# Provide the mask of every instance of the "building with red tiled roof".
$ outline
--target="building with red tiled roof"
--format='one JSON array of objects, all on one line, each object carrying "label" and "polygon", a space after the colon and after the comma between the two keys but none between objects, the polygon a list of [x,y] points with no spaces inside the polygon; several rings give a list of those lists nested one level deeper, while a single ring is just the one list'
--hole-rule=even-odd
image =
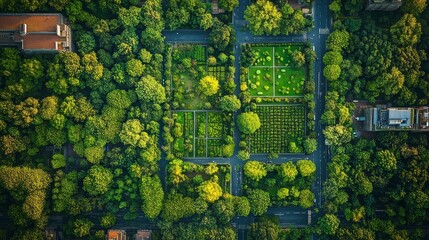
[{"label": "building with red tiled roof", "polygon": [[28,13],[24,14],[0,14],[0,46],[15,46],[24,51],[54,52],[57,51],[71,51],[71,32],[70,28],[62,14],[36,13]]},{"label": "building with red tiled roof", "polygon": [[109,230],[107,236],[107,240],[126,240],[126,235],[125,230]]}]

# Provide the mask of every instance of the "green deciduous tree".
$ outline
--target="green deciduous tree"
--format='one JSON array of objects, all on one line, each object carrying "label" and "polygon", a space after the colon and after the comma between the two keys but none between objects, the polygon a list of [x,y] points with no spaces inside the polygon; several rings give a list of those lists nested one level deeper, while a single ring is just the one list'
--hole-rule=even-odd
[{"label": "green deciduous tree", "polygon": [[66,166],[66,157],[65,159],[64,155],[60,154],[55,154],[52,156],[51,165],[52,163],[52,168],[55,169],[61,168]]},{"label": "green deciduous tree", "polygon": [[382,150],[377,152],[377,158],[376,156],[377,164],[378,166],[387,171],[397,170],[397,160],[393,152],[392,152],[388,150]]},{"label": "green deciduous tree", "polygon": [[104,148],[99,146],[92,146],[94,147],[89,147],[85,148],[84,153],[84,155],[90,163],[95,164],[99,164],[104,155]]},{"label": "green deciduous tree", "polygon": [[406,0],[408,1],[404,1],[403,4],[400,9],[405,12],[413,14],[416,16],[422,13],[425,9],[427,5],[427,1],[425,0]]},{"label": "green deciduous tree", "polygon": [[305,189],[300,191],[299,200],[299,205],[303,208],[308,208],[312,207],[314,203],[314,199],[315,197],[313,193],[308,189]]},{"label": "green deciduous tree", "polygon": [[331,214],[325,214],[324,216],[320,218],[318,222],[318,226],[324,235],[334,235],[339,227],[340,221],[335,215]]},{"label": "green deciduous tree", "polygon": [[237,0],[219,0],[219,7],[229,12],[233,11],[235,7],[237,7],[239,3],[239,1]]},{"label": "green deciduous tree", "polygon": [[48,120],[50,120],[57,112],[59,108],[58,103],[58,98],[55,96],[50,96],[41,100],[40,115],[43,119]]},{"label": "green deciduous tree", "polygon": [[242,196],[240,197],[238,197],[238,196],[234,198],[235,210],[237,214],[237,215],[242,216],[248,216],[250,212],[250,203],[247,197]]},{"label": "green deciduous tree", "polygon": [[153,219],[157,217],[160,213],[162,209],[162,205],[164,198],[164,192],[162,188],[161,181],[157,175],[153,177],[143,176],[141,181],[140,192],[141,197],[143,202],[142,207],[143,212],[144,212],[146,217]]},{"label": "green deciduous tree", "polygon": [[316,151],[317,149],[317,140],[313,138],[308,138],[304,140],[304,145],[303,143],[304,150],[306,154],[310,154]]},{"label": "green deciduous tree", "polygon": [[223,111],[232,112],[233,112],[241,108],[241,103],[239,99],[234,95],[227,95],[222,97],[220,103],[220,107]]},{"label": "green deciduous tree", "polygon": [[275,240],[279,239],[279,235],[281,230],[280,224],[278,218],[274,217],[263,216],[257,222],[250,224],[250,228],[248,234],[249,239],[252,240]]},{"label": "green deciduous tree", "polygon": [[280,199],[286,199],[289,195],[289,189],[287,188],[280,188],[277,192],[277,197]]},{"label": "green deciduous tree", "polygon": [[123,8],[119,8],[118,17],[119,20],[121,24],[125,27],[135,27],[140,23],[141,19],[141,14],[140,16],[141,8],[133,6],[132,5],[129,9]]},{"label": "green deciduous tree", "polygon": [[259,117],[257,114],[258,113],[250,112],[246,112],[239,115],[238,114],[237,121],[238,127],[242,133],[243,132],[245,134],[252,134],[257,130],[259,129],[261,125]]},{"label": "green deciduous tree", "polygon": [[301,176],[306,177],[310,176],[314,174],[316,170],[316,166],[313,161],[309,160],[298,160],[296,164],[297,167]]},{"label": "green deciduous tree", "polygon": [[85,54],[89,53],[94,50],[95,46],[95,40],[93,34],[90,32],[78,32],[77,37],[78,39],[76,43],[78,50],[80,54]]},{"label": "green deciduous tree", "polygon": [[144,131],[144,127],[138,119],[132,119],[128,120],[123,124],[122,129],[119,135],[119,136],[121,140],[124,144],[133,146],[137,146],[141,148],[145,148],[150,140],[150,136],[145,132]]},{"label": "green deciduous tree", "polygon": [[209,36],[210,43],[216,48],[221,51],[224,51],[227,47],[228,45],[232,44],[235,40],[235,33],[233,28],[223,23],[215,18],[213,24],[212,31]]},{"label": "green deciduous tree", "polygon": [[80,237],[78,238],[84,237],[89,235],[91,228],[95,225],[89,220],[80,218],[74,221],[72,226],[73,228],[73,235],[76,237]]},{"label": "green deciduous tree", "polygon": [[92,196],[97,196],[103,194],[107,192],[109,188],[113,178],[113,174],[110,170],[99,165],[93,165],[88,171],[84,179],[83,180],[83,190],[84,190]]},{"label": "green deciduous tree", "polygon": [[103,75],[103,69],[104,69],[101,63],[99,63],[95,52],[90,52],[92,53],[85,54],[83,55],[82,60],[83,72],[85,77],[89,82],[93,81],[97,82],[96,81],[100,80]]},{"label": "green deciduous tree", "polygon": [[305,62],[305,58],[304,54],[300,51],[297,50],[292,52],[292,58],[293,62],[297,67],[301,67],[304,66]]},{"label": "green deciduous tree", "polygon": [[341,69],[339,65],[326,65],[323,71],[323,74],[326,79],[330,81],[332,81],[336,80],[340,77],[341,71]]},{"label": "green deciduous tree", "polygon": [[125,90],[116,89],[108,93],[106,97],[107,103],[114,107],[121,109],[125,109],[129,108],[132,102],[128,94]]},{"label": "green deciduous tree", "polygon": [[[34,169],[26,167],[10,167],[2,166],[0,169],[0,183],[2,187],[11,193],[11,195],[17,203],[22,203],[20,218],[27,218],[38,221],[42,216],[44,211],[46,191],[51,181],[50,175],[41,169]],[[26,214],[23,217],[22,213]]]},{"label": "green deciduous tree", "polygon": [[269,206],[271,205],[269,193],[259,189],[254,189],[256,190],[249,190],[248,193],[248,197],[251,209],[251,212],[256,216],[260,216],[267,212]]},{"label": "green deciduous tree", "polygon": [[165,102],[166,100],[165,90],[163,86],[152,77],[152,76],[149,75],[147,76],[142,77],[140,81],[136,83],[136,93],[139,99],[143,101],[148,103],[151,102],[159,104]]},{"label": "green deciduous tree", "polygon": [[206,96],[211,96],[217,93],[219,89],[219,82],[214,76],[210,76],[210,75],[202,78],[199,83],[199,88],[200,92]]},{"label": "green deciduous tree", "polygon": [[126,64],[126,70],[129,76],[134,77],[140,77],[142,76],[145,69],[145,67],[142,62],[138,59],[133,59],[135,58],[128,60]]},{"label": "green deciduous tree", "polygon": [[422,33],[421,25],[415,17],[411,14],[404,14],[406,15],[402,16],[400,20],[393,25],[392,25],[390,29],[390,33],[392,34],[392,41],[400,46],[411,46],[416,44],[420,41],[420,37]]},{"label": "green deciduous tree", "polygon": [[116,221],[116,216],[113,214],[109,213],[101,217],[100,222],[100,226],[104,228],[109,228],[115,225]]},{"label": "green deciduous tree", "polygon": [[330,52],[326,52],[323,57],[323,63],[326,65],[339,65],[341,64],[343,60],[343,56],[342,56],[341,52],[337,51],[328,51]]},{"label": "green deciduous tree", "polygon": [[244,165],[243,169],[246,176],[253,180],[258,181],[266,176],[267,172],[265,165],[263,163],[256,161],[249,161]]},{"label": "green deciduous tree", "polygon": [[169,194],[164,203],[164,208],[162,209],[161,216],[162,219],[168,222],[174,222],[184,217],[189,217],[195,214],[195,206],[194,201],[192,198],[188,197],[184,197],[183,195],[179,194]]},{"label": "green deciduous tree", "polygon": [[328,50],[339,51],[340,51],[348,47],[350,39],[350,34],[345,30],[334,30],[329,36],[326,42],[326,46]]},{"label": "green deciduous tree", "polygon": [[257,0],[255,3],[247,7],[244,14],[245,19],[249,22],[248,27],[252,33],[256,35],[271,34],[275,35],[279,34],[279,28],[282,15],[275,5],[271,1],[265,0]]},{"label": "green deciduous tree", "polygon": [[213,181],[204,181],[198,188],[199,196],[206,201],[210,203],[212,203],[219,199],[222,195],[222,189],[218,183]]},{"label": "green deciduous tree", "polygon": [[278,170],[281,177],[282,176],[285,181],[290,182],[294,180],[298,174],[298,171],[295,165],[290,161],[283,163],[279,166]]},{"label": "green deciduous tree", "polygon": [[349,142],[351,139],[351,132],[349,129],[344,126],[340,125],[336,125],[332,126],[327,126],[323,132],[326,138],[326,140],[329,145],[338,146],[345,143]]}]

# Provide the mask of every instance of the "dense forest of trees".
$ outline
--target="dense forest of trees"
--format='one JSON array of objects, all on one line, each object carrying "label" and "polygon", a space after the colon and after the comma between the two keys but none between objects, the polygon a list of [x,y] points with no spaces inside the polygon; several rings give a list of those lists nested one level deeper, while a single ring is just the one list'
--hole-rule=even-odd
[{"label": "dense forest of trees", "polygon": [[426,30],[429,14],[426,1],[404,1],[403,6],[394,12],[373,12],[363,11],[364,1],[335,0],[329,6],[334,16],[334,30],[329,36],[326,42],[327,51],[322,59],[325,65],[323,72],[329,84],[329,91],[325,97],[326,103],[322,121],[326,126],[324,132],[330,151],[328,167],[328,180],[324,183],[323,194],[325,201],[323,208],[324,216],[319,219],[316,231],[332,239],[427,239],[427,233],[423,230],[428,222],[428,192],[427,179],[428,171],[427,156],[429,148],[427,134],[406,132],[373,133],[370,137],[352,138],[353,129],[351,116],[355,107],[350,100],[355,99],[367,100],[371,103],[379,101],[397,106],[424,106],[428,104],[427,85],[427,56],[428,46],[426,42],[428,32]]},{"label": "dense forest of trees", "polygon": [[[1,12],[62,12],[70,22],[75,42],[75,52],[61,52],[57,54],[25,54],[13,48],[0,48],[0,141],[1,169],[0,190],[2,194],[0,205],[6,210],[15,228],[13,239],[41,238],[42,230],[46,225],[49,214],[64,214],[69,221],[63,229],[70,238],[94,239],[104,239],[105,230],[116,224],[118,213],[127,221],[143,216],[155,224],[160,223],[161,236],[155,232],[154,239],[176,239],[187,231],[195,235],[197,239],[209,238],[209,233],[217,232],[226,239],[235,239],[235,231],[228,223],[235,214],[249,215],[249,205],[246,199],[231,198],[223,194],[215,180],[205,181],[198,188],[199,196],[196,200],[173,193],[164,192],[158,172],[162,151],[161,144],[168,141],[171,101],[169,82],[163,87],[163,64],[168,65],[168,49],[161,33],[164,29],[191,28],[211,30],[209,51],[211,64],[233,62],[232,44],[235,40],[233,30],[229,25],[232,10],[238,5],[238,1],[218,1],[227,12],[214,18],[203,1],[169,1],[164,13],[162,0],[83,1],[77,0],[42,1],[1,1],[0,8]],[[212,104],[225,111],[225,116],[240,108],[241,103],[233,94],[234,88],[234,69],[228,69],[229,75],[217,88],[213,88],[211,77],[201,80],[201,91],[208,96],[219,92],[223,98],[213,97],[217,102]],[[185,216],[191,216],[183,206],[190,200],[200,207],[197,213],[209,219],[219,218],[224,224],[213,222],[202,226],[197,223],[178,225],[167,224]],[[230,136],[225,144],[225,154],[232,156],[234,147]],[[224,220],[224,206],[230,209],[239,206]],[[91,216],[94,212],[104,212],[98,219]],[[168,147],[163,147],[168,159],[170,154]],[[229,169],[220,166],[222,174]],[[174,212],[179,207],[184,213]],[[214,166],[208,170],[212,175]]]}]

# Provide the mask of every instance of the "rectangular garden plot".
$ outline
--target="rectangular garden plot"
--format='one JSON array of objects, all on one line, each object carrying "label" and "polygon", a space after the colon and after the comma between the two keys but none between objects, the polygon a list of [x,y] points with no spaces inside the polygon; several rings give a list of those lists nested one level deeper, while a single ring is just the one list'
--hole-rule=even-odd
[{"label": "rectangular garden plot", "polygon": [[247,83],[251,96],[258,97],[303,97],[303,86],[306,79],[306,66],[300,65],[293,60],[293,54],[303,50],[301,45],[286,45],[284,46],[251,46],[256,57],[255,63],[249,67],[248,83]]},{"label": "rectangular garden plot", "polygon": [[182,152],[184,157],[189,157],[193,156],[193,150],[192,150],[194,135],[194,112],[177,112],[178,117],[177,122],[181,124],[182,125],[183,133],[182,137],[177,139],[177,141],[173,144],[175,144],[174,148],[181,152]]},{"label": "rectangular garden plot", "polygon": [[251,67],[249,70],[249,76],[248,83],[250,94],[253,96],[273,96],[273,76],[274,72],[272,67]]},{"label": "rectangular garden plot", "polygon": [[208,74],[215,77],[220,81],[226,81],[225,66],[209,66],[208,69]]},{"label": "rectangular garden plot", "polygon": [[261,127],[250,137],[250,152],[255,154],[276,153],[297,153],[302,152],[301,144],[302,140],[305,135],[305,110],[304,105],[258,105],[255,111],[259,116],[261,123]]},{"label": "rectangular garden plot", "polygon": [[180,128],[183,132],[182,137],[176,138],[173,144],[173,150],[176,156],[182,156],[186,158],[196,158],[219,157],[223,157],[223,141],[224,135],[230,127],[227,127],[228,124],[223,121],[222,113],[219,111],[186,110],[174,112],[178,115],[176,122],[183,126]]},{"label": "rectangular garden plot", "polygon": [[305,81],[305,73],[300,68],[286,67],[276,67],[275,70],[275,96],[303,96],[303,88]]},{"label": "rectangular garden plot", "polygon": [[173,45],[172,57],[171,80],[174,100],[173,103],[174,108],[179,109],[202,109],[205,101],[200,99],[199,93],[197,95],[197,89],[199,82],[199,80],[207,74],[207,53],[206,46],[201,45],[183,44],[178,45]]}]

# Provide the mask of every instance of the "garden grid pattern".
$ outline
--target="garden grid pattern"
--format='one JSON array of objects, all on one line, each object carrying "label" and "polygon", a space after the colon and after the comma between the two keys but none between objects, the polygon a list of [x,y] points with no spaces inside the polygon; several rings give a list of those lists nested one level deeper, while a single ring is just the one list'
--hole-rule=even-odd
[{"label": "garden grid pattern", "polygon": [[305,109],[304,105],[258,105],[255,111],[259,116],[261,123],[261,127],[250,137],[250,152],[255,154],[272,152],[277,153],[288,153],[288,144],[291,140],[299,145],[300,138],[305,137]]}]

